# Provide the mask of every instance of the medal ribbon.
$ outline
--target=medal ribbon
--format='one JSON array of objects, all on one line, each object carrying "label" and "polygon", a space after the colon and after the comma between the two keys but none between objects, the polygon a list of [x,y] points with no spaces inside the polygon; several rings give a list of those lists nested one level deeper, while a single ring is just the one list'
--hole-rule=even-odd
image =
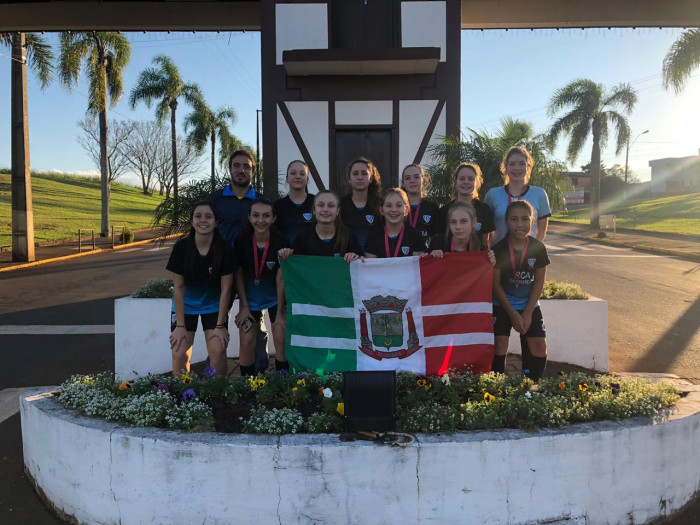
[{"label": "medal ribbon", "polygon": [[270,243],[270,237],[268,236],[263,252],[262,259],[258,265],[258,250],[257,241],[254,233],[252,237],[253,241],[254,268],[255,272],[255,280],[259,282],[263,271]]},{"label": "medal ribbon", "polygon": [[422,204],[422,200],[421,200],[416,209],[415,214],[416,215],[412,214],[412,207],[410,204],[408,210],[409,219],[409,223],[411,227],[416,228],[419,216],[421,204]]},{"label": "medal ribbon", "polygon": [[405,229],[405,224],[403,224],[397,242],[393,255],[391,255],[389,245],[389,239],[387,227],[384,228],[385,232],[385,244],[386,254],[388,258],[397,257],[400,249],[401,248],[401,244]]},{"label": "medal ribbon", "polygon": [[[510,236],[508,236],[508,244],[513,275],[513,279],[516,286],[520,283],[516,276],[517,271],[515,260],[514,251],[511,240]],[[525,242],[518,267],[522,267],[524,261],[526,256],[526,253],[529,242],[529,236],[526,236]]]},{"label": "medal ribbon", "polygon": [[521,200],[524,194],[528,191],[530,185],[526,184],[523,189],[521,193],[516,197],[511,196],[510,190],[508,186],[505,186],[508,196],[508,204],[510,205],[514,197],[517,200]]}]

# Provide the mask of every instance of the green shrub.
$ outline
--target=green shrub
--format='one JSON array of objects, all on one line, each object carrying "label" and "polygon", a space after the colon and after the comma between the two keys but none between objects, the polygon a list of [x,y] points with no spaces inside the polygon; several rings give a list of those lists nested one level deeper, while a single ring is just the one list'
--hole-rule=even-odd
[{"label": "green shrub", "polygon": [[132,293],[130,297],[137,298],[173,298],[174,287],[172,279],[153,279],[155,280],[150,280],[143,286]]},{"label": "green shrub", "polygon": [[128,225],[125,225],[121,234],[120,235],[119,239],[122,244],[127,244],[133,242],[134,238],[134,234],[133,232]]},{"label": "green shrub", "polygon": [[547,281],[544,286],[543,291],[541,295],[541,299],[556,299],[579,300],[585,300],[589,299],[589,295],[582,290],[579,285],[571,283],[566,283],[551,281]]}]

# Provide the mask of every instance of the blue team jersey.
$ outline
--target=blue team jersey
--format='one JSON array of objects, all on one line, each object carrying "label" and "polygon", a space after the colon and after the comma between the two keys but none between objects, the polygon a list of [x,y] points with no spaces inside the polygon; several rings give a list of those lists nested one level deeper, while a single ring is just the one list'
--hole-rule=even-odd
[{"label": "blue team jersey", "polygon": [[[485,196],[484,203],[490,207],[493,212],[496,235],[491,244],[495,244],[505,237],[507,233],[507,226],[505,220],[505,212],[509,202],[509,195],[507,186],[503,186],[490,189]],[[531,231],[532,236],[536,236],[538,220],[552,216],[547,194],[543,188],[532,186],[528,186],[524,194],[519,198],[512,198],[512,200],[525,200],[531,204],[535,213],[535,219]]]},{"label": "blue team jersey", "polygon": [[[524,310],[528,303],[534,282],[537,269],[545,267],[550,264],[545,245],[532,236],[530,236],[524,258],[521,250],[514,249],[513,253],[516,267],[514,272],[507,238],[503,239],[492,247],[496,258],[496,263],[494,268],[500,271],[500,282],[508,300],[514,309],[520,311]],[[501,305],[494,295],[493,304]]]}]

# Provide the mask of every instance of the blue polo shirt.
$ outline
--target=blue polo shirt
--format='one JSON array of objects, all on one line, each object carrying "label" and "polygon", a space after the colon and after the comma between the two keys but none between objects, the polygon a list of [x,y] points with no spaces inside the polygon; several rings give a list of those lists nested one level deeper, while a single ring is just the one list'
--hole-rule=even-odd
[{"label": "blue polo shirt", "polygon": [[[508,205],[508,188],[505,186],[491,188],[485,196],[484,203],[489,206],[493,212],[496,235],[492,242],[493,245],[505,237],[508,232],[505,217],[505,212]],[[527,201],[532,205],[535,215],[535,219],[531,231],[531,236],[536,237],[538,219],[551,217],[551,211],[546,191],[543,188],[529,185],[525,192],[520,199]]]},{"label": "blue polo shirt", "polygon": [[233,246],[236,237],[249,221],[248,216],[252,203],[261,195],[250,185],[248,192],[240,199],[232,192],[230,184],[222,189],[214,192],[209,195],[207,200],[213,204],[217,211],[219,216],[218,229],[223,239]]}]

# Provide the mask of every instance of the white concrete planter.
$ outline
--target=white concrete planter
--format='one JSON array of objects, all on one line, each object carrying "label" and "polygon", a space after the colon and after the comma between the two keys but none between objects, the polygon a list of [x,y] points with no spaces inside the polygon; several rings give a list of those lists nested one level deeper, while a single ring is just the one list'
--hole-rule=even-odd
[{"label": "white concrete planter", "polygon": [[[554,361],[576,365],[600,372],[609,372],[608,337],[608,301],[593,297],[588,300],[541,300],[540,303],[546,329],[548,358]],[[509,353],[521,354],[519,333],[512,331],[508,349]]]},{"label": "white concrete planter", "polygon": [[[169,344],[171,299],[146,299],[125,297],[115,300],[115,373],[118,378],[125,380],[150,373],[155,374],[169,372],[172,368],[171,353]],[[191,363],[205,361],[207,354],[203,331],[199,324],[196,332]],[[238,357],[239,345],[238,331],[231,318],[229,323],[231,336],[227,352],[228,357]],[[268,341],[269,354],[274,355],[274,344],[272,340],[269,319],[266,315],[265,322],[269,334]],[[231,310],[233,316],[240,310],[236,300]]]},{"label": "white concrete planter", "polygon": [[78,415],[60,406],[45,387],[21,396],[21,417],[25,466],[28,474],[49,506],[76,523],[102,524],[191,523],[223,524],[314,523],[353,524],[361,523],[578,524],[640,524],[677,510],[693,497],[700,488],[700,393],[689,393],[672,417],[657,423],[641,418],[620,422],[599,422],[531,433],[519,431],[477,432],[448,435],[417,435],[415,443],[403,449],[362,442],[341,443],[335,435],[261,436],[206,433],[192,434],[145,428],[128,428]]}]

